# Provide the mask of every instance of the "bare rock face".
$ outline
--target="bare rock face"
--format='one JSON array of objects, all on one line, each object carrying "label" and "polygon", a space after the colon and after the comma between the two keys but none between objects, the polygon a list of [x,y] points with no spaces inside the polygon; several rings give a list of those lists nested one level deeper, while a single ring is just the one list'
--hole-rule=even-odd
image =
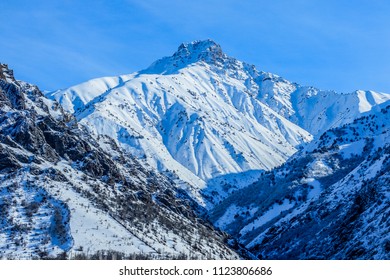
[{"label": "bare rock face", "polygon": [[13,70],[9,69],[7,64],[4,64],[0,63],[0,79],[8,81],[16,82],[15,81],[13,73]]},{"label": "bare rock face", "polygon": [[[62,158],[67,158],[73,161],[86,161],[82,168],[88,173],[95,176],[106,176],[116,178],[115,180],[122,179],[118,172],[114,163],[106,156],[101,151],[97,152],[91,145],[91,144],[80,138],[81,131],[76,132],[64,122],[58,121],[51,116],[47,107],[42,101],[44,97],[37,87],[17,82],[14,78],[12,70],[8,69],[7,65],[1,64],[1,77],[0,81],[2,106],[3,112],[1,128],[2,135],[8,135],[15,142],[31,153],[38,154],[47,160],[54,163]],[[40,109],[45,113],[42,115],[37,112],[36,108]],[[29,106],[26,105],[26,100],[29,100]]]},{"label": "bare rock face", "polygon": [[7,64],[0,64],[0,88],[1,86],[0,94],[0,106],[3,104],[16,109],[24,109],[25,107],[24,98],[22,93],[18,89],[17,83],[14,78],[12,70],[9,70]]}]

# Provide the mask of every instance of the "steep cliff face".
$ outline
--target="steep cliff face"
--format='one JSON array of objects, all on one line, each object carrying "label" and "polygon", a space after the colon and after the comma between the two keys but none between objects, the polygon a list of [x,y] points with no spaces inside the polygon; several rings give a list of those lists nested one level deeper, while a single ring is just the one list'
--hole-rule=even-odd
[{"label": "steep cliff face", "polygon": [[46,99],[37,87],[14,79],[12,71],[5,65],[1,63],[0,85],[0,255],[6,258],[41,258],[63,256],[92,255],[100,251],[115,251],[128,256],[135,254],[142,258],[237,258],[238,256],[223,243],[226,236],[213,230],[212,226],[198,218],[194,211],[195,203],[169,179],[143,166],[131,155],[122,151],[109,136],[99,139],[104,151],[87,132],[82,130],[74,117],[65,113],[57,102]]}]

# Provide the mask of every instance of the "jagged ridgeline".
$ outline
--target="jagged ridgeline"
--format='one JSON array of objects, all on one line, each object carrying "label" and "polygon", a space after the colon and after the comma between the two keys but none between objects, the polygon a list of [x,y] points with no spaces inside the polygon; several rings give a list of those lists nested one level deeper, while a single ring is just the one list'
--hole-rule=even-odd
[{"label": "jagged ridgeline", "polygon": [[56,258],[122,258],[161,259],[180,258],[209,259],[235,259],[239,256],[226,245],[227,235],[213,229],[211,225],[199,218],[195,212],[195,203],[169,179],[140,164],[132,155],[121,150],[112,139],[106,136],[102,140],[109,149],[103,150],[86,131],[79,127],[77,120],[71,115],[64,112],[61,106],[55,101],[47,99],[37,87],[24,82],[15,80],[13,73],[6,65],[1,64],[0,73],[0,257],[11,259]]}]

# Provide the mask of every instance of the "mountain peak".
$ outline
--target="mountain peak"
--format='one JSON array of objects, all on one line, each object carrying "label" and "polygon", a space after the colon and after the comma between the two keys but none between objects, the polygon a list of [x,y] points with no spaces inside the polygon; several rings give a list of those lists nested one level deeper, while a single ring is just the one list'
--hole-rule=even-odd
[{"label": "mountain peak", "polygon": [[227,55],[223,53],[221,46],[214,41],[210,39],[202,40],[193,41],[189,43],[182,43],[177,50],[172,56],[163,58],[158,60],[145,70],[141,71],[141,73],[167,74],[172,73],[191,64],[203,61],[209,64],[216,65],[223,63],[228,57]]},{"label": "mountain peak", "polygon": [[221,46],[214,41],[210,39],[200,40],[194,41],[190,43],[182,43],[172,57],[177,57],[191,59],[206,60],[209,58],[222,58],[224,55],[222,51]]}]

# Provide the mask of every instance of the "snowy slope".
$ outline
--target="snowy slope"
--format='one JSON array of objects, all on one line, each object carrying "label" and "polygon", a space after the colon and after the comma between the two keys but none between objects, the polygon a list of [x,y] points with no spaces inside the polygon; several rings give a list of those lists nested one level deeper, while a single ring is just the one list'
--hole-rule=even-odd
[{"label": "snowy slope", "polygon": [[287,259],[389,259],[390,255],[390,134],[390,102],[386,102],[379,111],[367,114],[351,123],[327,131],[318,139],[309,144],[304,150],[296,154],[282,166],[262,175],[259,181],[230,196],[212,210],[211,216],[215,225],[237,237],[249,250],[260,258]]},{"label": "snowy slope", "polygon": [[364,113],[370,111],[374,108],[390,99],[390,94],[359,90],[351,93],[339,93],[327,90],[320,90],[313,87],[301,86],[295,83],[292,83],[276,75],[265,73],[257,79],[260,88],[259,92],[258,99],[288,119],[309,132],[315,136],[319,136],[328,129],[337,127],[350,122],[359,117]]},{"label": "snowy slope", "polygon": [[78,90],[85,92],[85,94],[81,96],[77,94],[77,91],[74,91],[72,87],[62,92],[63,91],[58,91],[52,94],[58,95],[58,101],[67,112],[73,113],[78,110],[82,109],[85,105],[98,96],[102,93],[107,91],[112,88],[122,84],[124,79],[125,81],[130,77],[126,76],[120,76],[116,77],[109,77],[91,80],[84,83],[78,85]]},{"label": "snowy slope", "polygon": [[12,71],[0,63],[0,245],[0,257],[9,259],[102,257],[109,255],[144,258],[172,258],[233,259],[239,257],[223,242],[228,236],[214,230],[210,224],[199,218],[195,212],[196,204],[168,178],[142,165],[131,155],[118,148],[112,139],[103,136],[99,139],[104,150],[84,131],[80,130],[76,120],[64,113],[61,106],[56,102],[45,98],[38,88],[27,83],[14,80]]}]

